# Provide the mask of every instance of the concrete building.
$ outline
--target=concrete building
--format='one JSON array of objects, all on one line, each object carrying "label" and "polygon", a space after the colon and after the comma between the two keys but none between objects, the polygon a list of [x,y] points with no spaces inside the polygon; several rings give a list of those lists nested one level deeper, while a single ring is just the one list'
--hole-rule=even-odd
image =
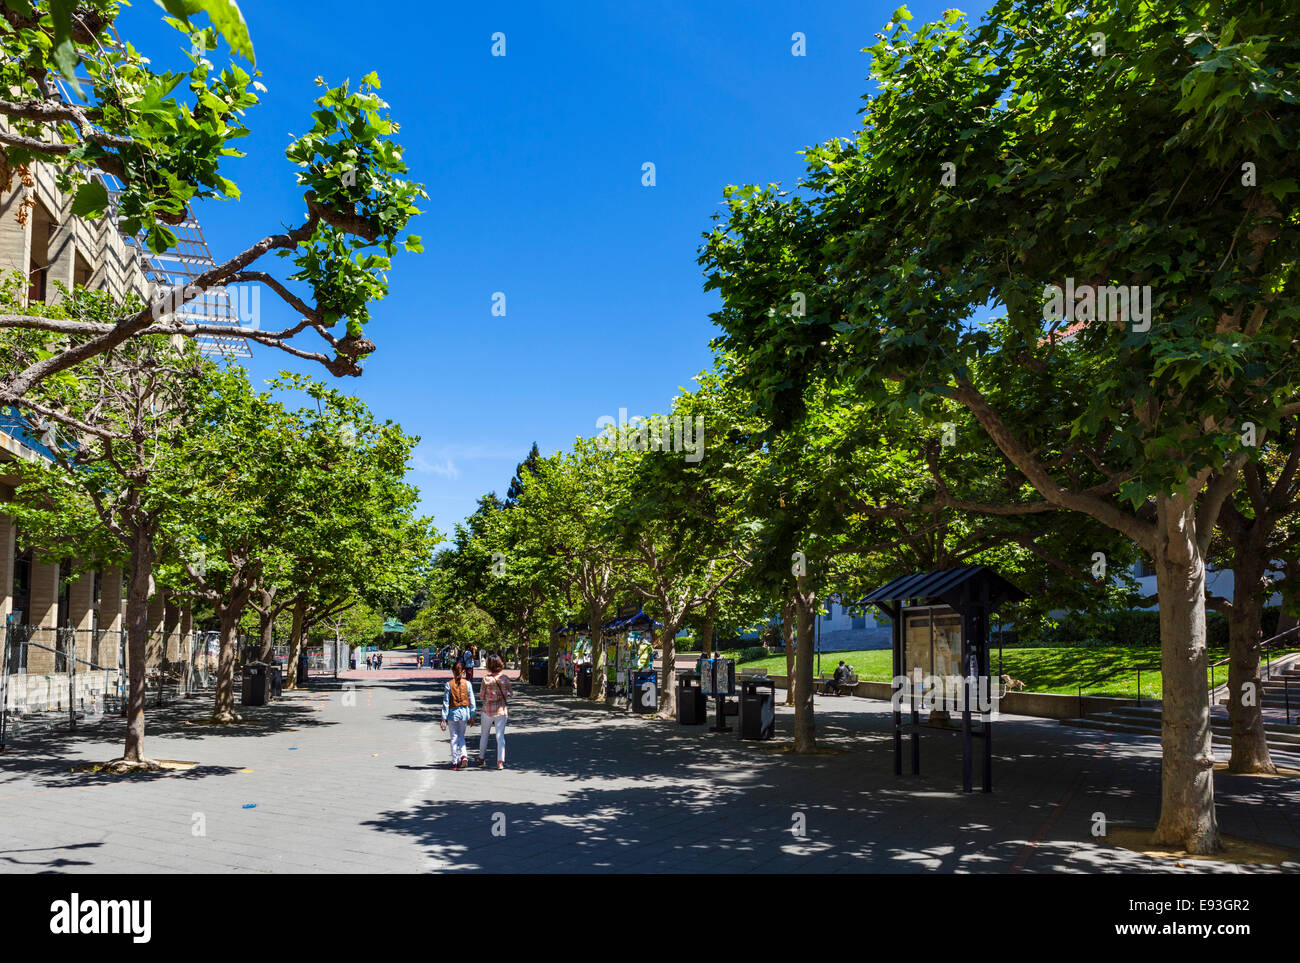
[{"label": "concrete building", "polygon": [[891,626],[887,617],[873,607],[862,608],[846,605],[838,601],[824,602],[825,612],[817,618],[820,634],[820,651],[825,652],[878,649],[888,649],[891,645]]}]

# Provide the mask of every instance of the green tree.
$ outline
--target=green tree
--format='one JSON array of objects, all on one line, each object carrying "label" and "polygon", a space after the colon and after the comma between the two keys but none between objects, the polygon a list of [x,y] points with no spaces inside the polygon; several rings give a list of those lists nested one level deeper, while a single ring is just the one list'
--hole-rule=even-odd
[{"label": "green tree", "polygon": [[[28,419],[54,460],[53,466],[28,465],[16,501],[10,508],[20,525],[51,546],[58,539],[75,539],[89,558],[106,563],[126,559],[126,618],[128,689],[126,733],[122,758],[111,763],[116,769],[158,768],[144,755],[146,650],[148,630],[148,600],[156,591],[155,575],[170,549],[167,522],[177,501],[190,497],[189,481],[174,470],[185,460],[184,441],[206,366],[197,359],[192,345],[180,353],[162,337],[134,339],[93,358],[80,368],[77,378],[50,378],[25,403]],[[76,310],[102,314],[115,308],[108,296],[82,292]]]},{"label": "green tree", "polygon": [[731,466],[710,462],[708,440],[713,433],[729,433],[725,410],[706,390],[677,397],[670,418],[692,424],[691,435],[699,443],[701,458],[694,459],[684,452],[650,449],[651,436],[661,431],[671,440],[674,421],[654,415],[646,424],[646,437],[633,433],[634,450],[612,460],[609,481],[612,510],[605,518],[608,540],[624,555],[618,563],[626,569],[628,586],[646,604],[646,611],[663,624],[657,633],[662,648],[663,684],[659,714],[667,719],[676,716],[675,638],[694,610],[716,604],[729,584],[750,564],[748,537],[753,533],[739,502],[727,496],[726,478]]},{"label": "green tree", "polygon": [[[902,8],[871,49],[874,82],[857,136],[811,149],[800,194],[786,198],[756,187],[730,190],[728,221],[708,238],[702,259],[725,304],[716,318],[763,408],[790,422],[811,376],[833,374],[879,404],[896,394],[918,411],[934,396],[960,403],[1050,507],[1088,516],[1133,540],[1156,562],[1164,682],[1162,802],[1156,841],[1204,854],[1219,849],[1213,801],[1204,612],[1205,556],[1220,507],[1236,487],[1239,468],[1258,454],[1241,443],[1247,420],[1270,432],[1300,408],[1296,367],[1295,220],[1281,214],[1296,191],[1298,13],[1269,11],[1244,2],[1139,3],[1134,0],[1098,0],[1071,9],[1043,0],[998,0],[978,27],[954,10],[913,32]],[[1017,390],[1031,376],[1051,389],[1030,409]],[[806,300],[807,314],[793,319],[770,309]],[[1048,463],[1039,452],[1050,447],[1072,452],[1063,464]],[[991,307],[1002,314],[990,325],[973,321]]]},{"label": "green tree", "polygon": [[613,462],[619,453],[600,449],[594,440],[579,438],[572,453],[560,453],[543,461],[525,486],[514,511],[522,511],[535,521],[536,545],[540,556],[549,559],[562,597],[572,597],[580,606],[591,638],[593,679],[591,701],[603,702],[605,695],[605,641],[600,630],[609,609],[626,589],[626,575],[618,561],[618,549],[609,524],[616,495],[612,490]]},{"label": "green tree", "polygon": [[[8,0],[0,17],[0,119],[0,182],[7,191],[14,175],[39,162],[53,169],[60,190],[73,195],[72,213],[90,220],[113,215],[119,228],[159,253],[178,245],[171,227],[181,223],[195,200],[238,200],[238,185],[218,172],[223,158],[241,155],[235,145],[250,132],[243,119],[264,86],[233,57],[253,60],[253,48],[239,8],[232,0],[164,0],[168,23],[185,37],[188,49],[180,70],[156,70],[154,58],[118,38],[115,23],[119,4],[110,0],[72,2]],[[95,317],[57,316],[21,307],[0,316],[0,331],[10,340],[25,331],[45,332],[41,347],[24,352],[0,377],[0,404],[15,404],[42,381],[137,337],[158,334],[188,338],[231,334],[226,325],[190,322],[180,308],[218,287],[258,283],[287,304],[302,319],[283,331],[243,324],[239,336],[320,363],[336,376],[357,375],[374,345],[364,334],[370,303],[385,296],[391,259],[424,188],[407,180],[401,148],[392,139],[399,126],[388,117],[373,72],[356,87],[322,85],[307,132],[293,140],[285,152],[302,190],[303,218],[297,226],[254,240],[244,250],[201,273],[182,288],[160,292],[150,303]],[[272,252],[289,258],[295,270],[280,279],[257,266]],[[325,343],[318,349],[305,347],[296,336],[310,329]],[[116,180],[121,187],[113,202],[98,169]],[[24,187],[18,210],[34,205],[33,187]],[[219,69],[221,37],[233,54]],[[402,241],[407,250],[420,251],[420,239],[412,235]],[[193,18],[206,11],[213,26],[199,27]],[[303,297],[288,282],[302,282],[311,292]]]},{"label": "green tree", "polygon": [[1243,484],[1223,506],[1218,522],[1222,545],[1216,561],[1233,572],[1233,599],[1213,599],[1209,602],[1226,614],[1228,622],[1229,656],[1228,704],[1231,728],[1231,750],[1228,768],[1230,772],[1277,772],[1270,755],[1261,707],[1263,684],[1260,669],[1263,609],[1272,587],[1271,575],[1278,562],[1294,558],[1300,541],[1296,515],[1300,508],[1300,435],[1295,418],[1286,418],[1277,433],[1262,439],[1261,457],[1247,462],[1242,468]]}]

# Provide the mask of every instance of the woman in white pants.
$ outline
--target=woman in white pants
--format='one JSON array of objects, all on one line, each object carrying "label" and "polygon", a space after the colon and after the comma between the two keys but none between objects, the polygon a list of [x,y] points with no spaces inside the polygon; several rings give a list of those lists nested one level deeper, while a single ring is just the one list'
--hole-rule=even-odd
[{"label": "woman in white pants", "polygon": [[463,769],[468,767],[468,756],[466,746],[466,729],[473,719],[476,709],[473,687],[463,677],[463,667],[456,663],[453,667],[453,678],[444,686],[441,729],[446,730],[450,727],[451,769]]},{"label": "woman in white pants", "polygon": [[479,765],[485,765],[489,730],[495,726],[497,770],[505,769],[505,732],[508,715],[507,705],[510,694],[510,683],[504,672],[504,662],[495,655],[489,655],[486,666],[489,673],[482,679],[482,690],[484,701],[484,709],[481,723]]}]

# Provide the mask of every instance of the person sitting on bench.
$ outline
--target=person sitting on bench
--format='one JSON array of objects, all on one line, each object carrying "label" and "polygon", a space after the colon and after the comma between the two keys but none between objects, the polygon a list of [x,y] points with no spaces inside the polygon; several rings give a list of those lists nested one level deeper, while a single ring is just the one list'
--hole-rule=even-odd
[{"label": "person sitting on bench", "polygon": [[823,688],[822,694],[838,694],[840,686],[842,682],[848,674],[850,670],[841,659],[835,671],[832,678],[827,680]]}]

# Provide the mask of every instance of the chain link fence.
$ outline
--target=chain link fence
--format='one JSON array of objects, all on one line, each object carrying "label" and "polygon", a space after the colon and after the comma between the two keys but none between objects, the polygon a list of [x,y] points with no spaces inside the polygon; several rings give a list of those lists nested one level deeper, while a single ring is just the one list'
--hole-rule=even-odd
[{"label": "chain link fence", "polygon": [[[25,729],[63,726],[71,731],[109,715],[124,715],[129,685],[125,630],[84,630],[11,624],[4,628],[0,668],[0,751]],[[186,696],[215,690],[219,659],[219,633],[215,631],[171,632],[151,632],[146,642],[145,698],[148,708],[161,708]],[[304,648],[311,673],[328,673],[348,668],[348,645],[329,643]],[[240,632],[237,640],[235,676],[237,686],[241,666],[258,658],[260,648],[250,637]],[[288,666],[288,645],[273,645],[273,658],[282,666]]]},{"label": "chain link fence", "polygon": [[[126,651],[126,633],[122,630],[85,630],[24,625],[5,626],[3,651],[0,655],[0,748],[27,728],[65,725],[72,732],[80,725],[124,712],[129,684]],[[214,687],[217,661],[217,632],[168,633],[152,632],[146,643],[145,699],[149,707],[162,707],[188,694]]]}]

